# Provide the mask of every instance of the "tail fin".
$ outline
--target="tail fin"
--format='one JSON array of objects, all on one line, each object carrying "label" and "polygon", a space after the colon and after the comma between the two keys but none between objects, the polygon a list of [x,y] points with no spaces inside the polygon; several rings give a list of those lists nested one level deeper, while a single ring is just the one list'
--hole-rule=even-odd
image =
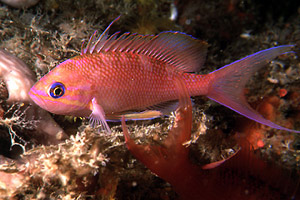
[{"label": "tail fin", "polygon": [[235,111],[248,118],[260,123],[274,128],[292,132],[300,133],[300,131],[298,131],[282,127],[266,119],[253,109],[248,104],[244,95],[244,89],[245,85],[251,76],[259,69],[276,57],[282,54],[287,53],[292,51],[293,45],[284,45],[267,49],[248,56],[240,60],[236,61],[217,70],[211,73],[215,76],[214,81],[211,82],[208,94],[207,96],[211,99]]}]

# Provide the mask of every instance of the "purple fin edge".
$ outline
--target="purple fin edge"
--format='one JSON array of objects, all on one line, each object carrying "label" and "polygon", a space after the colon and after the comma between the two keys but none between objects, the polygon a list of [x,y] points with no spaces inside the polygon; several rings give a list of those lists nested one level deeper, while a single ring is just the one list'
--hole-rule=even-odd
[{"label": "purple fin edge", "polygon": [[261,68],[270,61],[276,57],[282,54],[290,52],[294,45],[284,45],[275,47],[260,51],[223,67],[213,72],[212,73],[216,76],[210,85],[209,91],[207,97],[214,101],[219,103],[248,118],[257,122],[268,126],[274,128],[290,132],[300,133],[300,131],[295,130],[286,128],[278,125],[266,119],[251,107],[246,100],[244,93],[244,89],[245,85],[250,78],[257,70]]}]

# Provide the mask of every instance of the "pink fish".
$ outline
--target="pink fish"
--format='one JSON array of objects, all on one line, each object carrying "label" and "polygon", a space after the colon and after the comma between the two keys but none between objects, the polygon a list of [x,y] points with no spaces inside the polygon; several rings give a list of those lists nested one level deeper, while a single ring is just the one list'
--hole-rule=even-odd
[{"label": "pink fish", "polygon": [[199,75],[191,73],[196,71],[204,64],[207,48],[206,43],[180,32],[163,32],[155,36],[125,33],[120,35],[119,31],[109,37],[108,32],[110,27],[118,18],[108,26],[96,41],[95,34],[91,37],[86,47],[82,48],[81,55],[76,56],[61,63],[38,81],[31,89],[29,93],[34,102],[44,109],[56,114],[90,117],[93,124],[101,124],[104,129],[111,131],[105,121],[119,119],[124,115],[126,119],[138,119],[153,118],[176,109],[178,97],[174,83],[174,78],[179,77],[184,81],[190,96],[198,96],[203,95],[253,120],[271,127],[288,131],[299,132],[279,126],[264,118],[249,106],[244,96],[243,88],[251,75],[277,56],[291,51],[294,45],[286,45],[275,47],[255,53],[206,75]]}]

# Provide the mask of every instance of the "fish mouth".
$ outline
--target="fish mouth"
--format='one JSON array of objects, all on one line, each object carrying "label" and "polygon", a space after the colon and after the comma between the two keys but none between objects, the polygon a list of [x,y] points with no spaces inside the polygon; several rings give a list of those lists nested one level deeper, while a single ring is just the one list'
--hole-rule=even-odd
[{"label": "fish mouth", "polygon": [[43,108],[44,110],[46,106],[45,107],[45,102],[42,98],[38,96],[38,93],[32,90],[31,89],[28,93],[33,102],[37,105]]}]

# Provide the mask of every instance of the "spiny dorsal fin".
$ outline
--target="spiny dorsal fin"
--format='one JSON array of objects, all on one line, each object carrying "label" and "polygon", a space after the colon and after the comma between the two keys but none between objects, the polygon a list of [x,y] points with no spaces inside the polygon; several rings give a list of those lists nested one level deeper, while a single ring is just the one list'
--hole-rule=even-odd
[{"label": "spiny dorsal fin", "polygon": [[196,39],[190,36],[180,32],[170,32],[172,31],[163,32],[155,36],[151,35],[143,35],[127,32],[121,35],[117,32],[110,36],[108,34],[109,29],[114,22],[119,19],[119,17],[111,23],[99,37],[96,41],[95,39],[96,31],[90,38],[85,48],[82,47],[81,55],[86,54],[113,52],[128,52],[155,58],[157,59],[173,65],[179,70],[185,72],[193,72],[198,71],[203,64],[205,60],[207,49],[207,43]]},{"label": "spiny dorsal fin", "polygon": [[81,49],[81,55],[86,54],[91,54],[95,51],[94,50],[98,43],[104,43],[107,39],[109,37],[108,32],[110,28],[116,21],[120,19],[120,16],[117,17],[117,18],[112,21],[109,25],[99,37],[96,42],[95,39],[97,32],[96,30],[93,35],[90,38],[86,47],[84,49],[84,43],[82,44]]}]

